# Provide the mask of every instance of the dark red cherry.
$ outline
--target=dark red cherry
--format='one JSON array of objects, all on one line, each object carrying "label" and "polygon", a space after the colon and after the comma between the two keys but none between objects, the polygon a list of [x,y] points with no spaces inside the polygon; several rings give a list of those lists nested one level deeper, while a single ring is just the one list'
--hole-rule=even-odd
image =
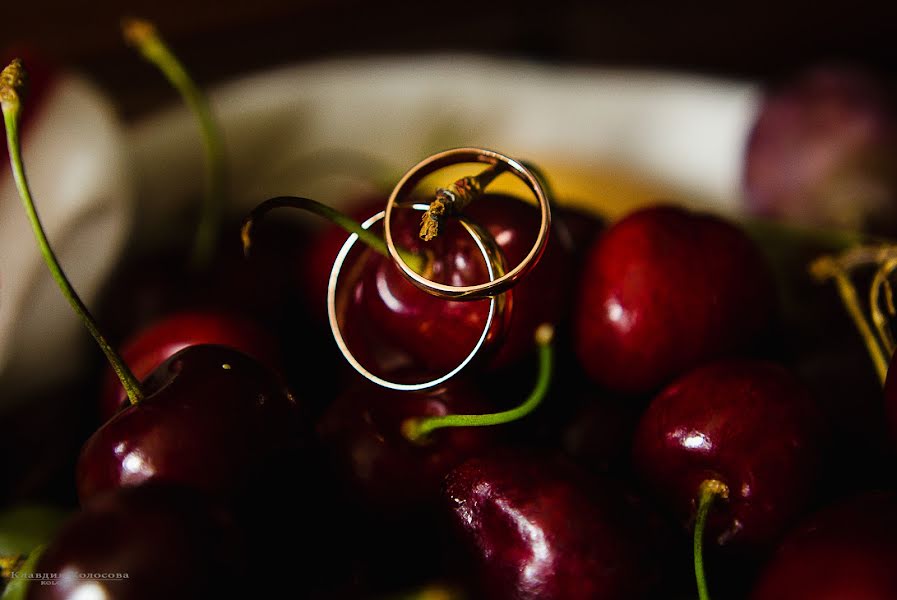
[{"label": "dark red cherry", "polygon": [[[378,258],[366,267],[361,291],[356,294],[357,311],[370,321],[398,349],[410,357],[410,364],[427,371],[443,373],[455,367],[470,353],[482,333],[489,305],[483,300],[470,302],[441,300],[419,290],[388,260]],[[543,322],[558,322],[566,305],[572,280],[572,266],[568,249],[551,237],[540,262],[508,295],[509,309],[505,336],[498,340],[499,327],[495,323],[489,333],[490,341],[498,341],[498,354],[487,360],[492,368],[516,361],[531,350],[534,331]],[[442,234],[430,243],[418,240],[420,212],[404,210],[397,211],[393,232],[396,243],[410,250],[424,252],[433,258],[427,276],[434,281],[458,286],[482,283],[488,280],[484,259],[471,238],[457,222],[450,222]],[[539,230],[540,216],[536,208],[512,197],[485,195],[466,209],[466,214],[493,237],[504,255],[508,269],[516,266],[530,250]]]},{"label": "dark red cherry", "polygon": [[[340,250],[350,235],[342,228],[334,224],[329,224],[314,235],[307,248],[307,256],[296,262],[299,282],[298,286],[303,300],[314,317],[322,323],[327,323],[327,313],[326,302],[328,283],[333,264]],[[356,206],[347,213],[358,223],[362,223],[385,209],[387,201],[387,195],[360,198],[352,203]]]},{"label": "dark red cherry", "polygon": [[469,381],[456,378],[439,387],[419,392],[394,391],[363,381],[357,382],[331,404],[318,425],[318,434],[336,471],[341,474],[351,490],[367,506],[386,513],[395,514],[435,504],[446,473],[467,458],[483,451],[496,436],[494,428],[486,427],[447,428],[433,432],[426,442],[417,443],[409,441],[402,433],[403,423],[409,418],[450,414],[483,414],[494,410]]},{"label": "dark red cherry", "polygon": [[118,600],[173,598],[223,597],[242,587],[246,574],[235,529],[227,513],[195,492],[181,488],[154,484],[114,490],[97,498],[91,505],[71,518],[38,558],[34,573],[57,574],[52,585],[34,581],[29,584],[28,600],[92,598]]},{"label": "dark red cherry", "polygon": [[584,475],[566,462],[534,456],[505,454],[471,459],[450,472],[446,479],[445,500],[455,525],[480,562],[487,598],[558,600],[598,600],[643,598],[655,591],[661,579],[662,566],[667,560],[667,537],[656,517],[642,504],[609,481]]},{"label": "dark red cherry", "polygon": [[[462,413],[488,413],[494,410],[477,389],[466,379],[456,378],[441,387],[423,392],[399,392],[385,389],[357,379],[354,384],[330,405],[318,425],[319,441],[330,473],[343,502],[337,520],[342,526],[344,539],[334,545],[334,526],[328,525],[324,531],[342,572],[352,560],[361,578],[378,591],[377,597],[397,587],[424,581],[444,574],[453,555],[451,539],[439,501],[440,488],[446,473],[460,462],[483,451],[499,435],[495,427],[446,428],[433,432],[424,443],[411,442],[402,433],[403,424],[410,418]],[[389,540],[390,552],[383,553],[383,540]],[[346,528],[349,517],[355,523]]]},{"label": "dark red cherry", "polygon": [[788,534],[763,571],[751,596],[752,600],[890,600],[897,597],[897,497],[894,492],[873,492],[860,495],[824,509],[813,515]]},{"label": "dark red cherry", "polygon": [[[533,335],[538,326],[544,323],[558,323],[568,306],[574,279],[573,249],[564,242],[575,243],[575,238],[564,239],[564,234],[570,234],[571,230],[581,234],[580,229],[569,228],[561,232],[561,227],[566,227],[563,211],[554,215],[559,224],[553,228],[546,248],[538,264],[511,291],[512,310],[506,333],[497,355],[490,363],[491,368],[514,363],[531,351]],[[519,264],[533,247],[540,227],[541,215],[537,208],[514,197],[489,194],[472,203],[464,212],[491,234],[504,254],[509,269]],[[580,225],[581,230],[590,228],[570,218],[571,223]]]},{"label": "dark red cherry", "polygon": [[[190,346],[205,344],[227,346],[248,355],[274,371],[282,369],[279,361],[276,342],[272,336],[252,321],[242,316],[218,311],[187,311],[171,314],[149,325],[121,347],[121,355],[138,380],[143,380],[164,362],[178,352]],[[113,416],[127,401],[127,397],[119,379],[110,366],[106,371],[101,398],[101,417],[104,422]]]},{"label": "dark red cherry", "polygon": [[757,248],[740,230],[717,217],[668,206],[658,206],[634,212],[604,232],[590,250],[581,278],[576,318],[576,347],[581,362],[592,378],[611,389],[631,393],[651,392],[684,372],[707,361],[744,350],[767,328],[777,302],[771,274]]},{"label": "dark red cherry", "polygon": [[[369,250],[362,250],[359,254],[351,253],[347,259],[353,270],[363,267],[347,310],[354,312],[358,321],[366,324],[376,345],[388,346],[406,358],[405,367],[414,367],[418,371],[445,373],[460,364],[471,352],[482,334],[488,316],[488,300],[447,301],[419,289],[411,283],[391,260]],[[430,255],[428,278],[436,282],[454,285],[471,285],[488,281],[485,261],[472,239],[457,222],[450,222],[441,235],[430,243],[418,239],[420,212],[405,209],[396,211],[393,228],[394,238],[397,244],[411,251],[424,251]],[[490,329],[490,338],[494,340],[500,328],[497,318]],[[342,271],[347,274],[343,284],[350,285],[348,264]],[[374,230],[382,231],[379,223]]]},{"label": "dark red cherry", "polygon": [[784,368],[768,362],[740,360],[718,362],[696,369],[672,383],[652,401],[637,427],[633,450],[634,467],[644,483],[675,512],[683,523],[690,523],[694,517],[701,483],[714,478],[729,487],[729,498],[713,504],[707,528],[707,539],[719,544],[739,544],[745,547],[772,543],[800,513],[810,499],[818,476],[823,442],[820,417],[816,406],[805,386]]},{"label": "dark red cherry", "polygon": [[145,400],[120,411],[90,437],[82,449],[77,466],[77,489],[82,505],[104,490],[156,481],[178,483],[212,493],[236,492],[252,476],[253,470],[276,453],[298,442],[297,403],[276,376],[246,355],[224,346],[190,346],[168,359],[144,382]]},{"label": "dark red cherry", "polygon": [[[255,224],[250,258],[272,262],[291,280],[286,287],[293,302],[286,306],[284,324],[274,330],[281,342],[282,363],[287,366],[285,373],[290,388],[307,390],[307,408],[318,416],[343,391],[354,372],[341,354],[330,330],[326,302],[329,277],[335,258],[350,235],[342,228],[314,215],[303,214],[299,211],[274,211]],[[325,226],[315,231],[309,230],[295,252],[286,255],[276,248],[284,246],[287,241],[275,229],[277,246],[270,248],[268,220],[277,215],[290,216],[306,225],[313,224],[317,218]],[[343,335],[352,343],[351,349],[365,365],[381,364],[378,359],[369,357],[368,350],[373,350],[375,356],[377,343],[382,337],[378,331],[373,340],[356,341],[356,330],[367,329],[367,320],[358,314],[358,327],[351,314],[348,319],[344,319]],[[360,224],[386,207],[386,194],[353,198],[348,214]],[[349,267],[341,274],[339,290],[357,283]],[[262,245],[262,252],[257,258],[256,245]],[[313,378],[305,377],[310,371],[318,374]],[[285,262],[286,256],[292,256],[290,262]],[[313,346],[314,352],[307,351]]]}]

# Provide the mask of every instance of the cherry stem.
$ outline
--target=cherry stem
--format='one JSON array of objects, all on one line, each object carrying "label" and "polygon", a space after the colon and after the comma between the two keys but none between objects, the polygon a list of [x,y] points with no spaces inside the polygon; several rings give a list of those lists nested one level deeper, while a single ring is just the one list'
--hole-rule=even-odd
[{"label": "cherry stem", "polygon": [[33,574],[38,561],[46,546],[36,546],[27,556],[8,556],[0,557],[0,578],[5,584],[2,597],[8,600],[26,599],[29,586],[32,580],[29,576]]},{"label": "cherry stem", "polygon": [[[372,231],[365,229],[356,221],[327,205],[314,200],[302,197],[283,196],[266,200],[254,208],[244,220],[241,228],[241,232],[244,254],[248,256],[251,249],[252,239],[252,231],[256,221],[260,220],[265,214],[274,209],[284,207],[295,208],[308,211],[325,218],[343,229],[348,233],[357,235],[360,241],[386,258],[391,258],[384,239]],[[405,249],[399,248],[399,253],[407,264],[417,273],[423,272],[427,260],[422,256],[411,252]]]},{"label": "cherry stem", "polygon": [[208,99],[192,79],[184,67],[164,41],[150,22],[139,19],[123,19],[122,28],[125,39],[139,51],[144,58],[156,66],[179,93],[197,119],[204,149],[206,165],[206,180],[204,202],[191,256],[192,265],[199,270],[206,267],[211,260],[216,244],[221,225],[226,174],[225,150],[221,132],[212,112]]},{"label": "cherry stem", "polygon": [[26,555],[18,554],[8,555],[0,556],[0,577],[5,581],[10,579],[12,572],[18,571],[27,559]]},{"label": "cherry stem", "polygon": [[696,578],[699,600],[710,600],[704,568],[703,551],[703,538],[710,509],[717,498],[727,499],[730,493],[727,485],[718,480],[710,479],[702,482],[699,488],[699,500],[695,524],[693,545],[695,574]]},{"label": "cherry stem", "polygon": [[863,311],[859,296],[849,276],[849,270],[886,260],[886,266],[894,257],[894,247],[858,247],[847,251],[839,257],[823,256],[813,262],[810,268],[811,274],[819,280],[834,279],[843,304],[864,342],[882,385],[887,377],[889,358],[887,351],[888,342],[883,323],[878,323],[882,316],[876,315],[877,305],[876,287],[874,283],[872,289],[873,294],[871,311],[878,326],[881,339],[877,338]]},{"label": "cherry stem", "polygon": [[[897,307],[895,307],[893,288],[890,283],[889,278],[897,269],[897,258],[890,258],[882,264],[875,274],[870,289],[870,308],[872,319],[876,327],[879,339],[887,355],[893,355],[897,346],[888,322],[888,317],[893,318],[897,313]],[[880,300],[883,296],[885,306],[888,312],[887,316],[881,311]]]},{"label": "cherry stem", "polygon": [[449,415],[408,418],[402,424],[401,429],[404,436],[412,442],[424,442],[429,434],[438,429],[453,427],[474,427],[500,425],[518,420],[526,416],[538,407],[546,395],[549,388],[553,372],[554,354],[553,344],[554,328],[551,324],[542,324],[536,329],[535,338],[539,353],[539,369],[536,383],[528,398],[521,404],[510,410],[495,413],[476,415]]},{"label": "cherry stem", "polygon": [[120,380],[132,405],[142,401],[144,396],[139,383],[129,368],[100,332],[96,322],[72,286],[62,269],[49,243],[33,202],[24,169],[19,136],[19,126],[21,106],[20,96],[24,89],[27,76],[23,64],[19,59],[15,59],[0,73],[0,102],[4,118],[8,150],[15,183],[32,228],[42,256],[59,288],[106,356]]},{"label": "cherry stem", "polygon": [[429,241],[437,237],[446,218],[459,214],[473,201],[481,196],[486,187],[506,169],[504,163],[498,163],[488,167],[477,175],[465,177],[456,181],[447,188],[437,188],[436,197],[422,216],[419,237],[425,241]]},{"label": "cherry stem", "polygon": [[897,246],[892,243],[880,243],[882,244],[870,245],[852,246],[836,257],[826,256],[821,257],[811,265],[810,269],[812,274],[817,275],[817,270],[825,270],[826,262],[835,261],[844,271],[849,272],[861,267],[879,264],[889,259],[897,257]]}]

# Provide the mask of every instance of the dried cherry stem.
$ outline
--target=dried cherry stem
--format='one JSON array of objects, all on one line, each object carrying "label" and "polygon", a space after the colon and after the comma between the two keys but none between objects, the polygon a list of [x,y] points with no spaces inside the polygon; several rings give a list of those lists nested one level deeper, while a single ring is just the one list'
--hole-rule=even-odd
[{"label": "dried cherry stem", "polygon": [[136,48],[144,58],[156,66],[179,93],[197,119],[204,149],[206,165],[206,180],[204,200],[191,257],[193,266],[200,269],[208,266],[214,252],[221,226],[225,193],[226,171],[225,151],[220,129],[215,119],[208,99],[192,79],[182,64],[159,35],[153,24],[144,19],[123,19],[121,27],[126,41]]},{"label": "dried cherry stem", "polygon": [[43,258],[61,291],[106,356],[121,381],[131,403],[135,404],[142,400],[144,395],[136,378],[120,356],[107,341],[100,331],[95,320],[74,289],[61,267],[57,258],[50,245],[36,210],[24,170],[19,133],[21,105],[21,96],[26,85],[27,75],[21,60],[15,59],[0,73],[0,98],[6,131],[8,151],[16,186]]},{"label": "dried cherry stem", "polygon": [[729,489],[727,485],[717,479],[710,479],[702,482],[699,488],[698,505],[695,524],[693,546],[695,574],[699,600],[710,600],[705,574],[703,554],[703,544],[704,534],[710,510],[717,499],[727,499],[729,495]]},{"label": "dried cherry stem", "polygon": [[[844,270],[848,272],[861,267],[880,264],[892,258],[897,258],[897,245],[885,243],[881,244],[856,246],[848,249],[836,257],[823,257],[819,260],[834,260]],[[815,267],[811,265],[811,273]]]},{"label": "dried cherry stem", "polygon": [[[826,255],[819,258],[810,265],[810,272],[818,281],[834,280],[843,304],[861,336],[867,348],[879,379],[883,384],[886,379],[889,361],[894,349],[894,343],[891,335],[887,328],[887,319],[881,312],[879,305],[880,290],[885,290],[885,297],[889,307],[893,309],[893,294],[886,279],[897,265],[897,246],[889,245],[878,246],[860,246],[850,249],[836,257]],[[850,278],[850,272],[855,269],[872,265],[880,265],[870,290],[870,310],[875,326],[875,330],[865,316],[857,291]]]},{"label": "dried cherry stem", "polygon": [[[870,312],[878,333],[880,342],[888,356],[892,356],[897,348],[889,323],[889,318],[897,317],[897,310],[895,306],[893,288],[888,278],[897,270],[897,258],[891,258],[883,263],[876,272],[870,288]],[[881,310],[880,300],[883,296],[888,313],[887,317]]]},{"label": "dried cherry stem", "polygon": [[451,427],[473,427],[499,425],[515,421],[525,417],[538,407],[546,395],[549,388],[553,372],[554,356],[553,342],[554,336],[554,327],[549,324],[542,324],[537,329],[534,336],[539,352],[539,369],[536,383],[533,390],[523,403],[512,409],[496,413],[476,415],[449,415],[408,418],[402,424],[401,429],[404,436],[412,442],[425,443],[428,435],[439,429]]},{"label": "dried cherry stem", "polygon": [[[256,222],[273,209],[285,207],[305,210],[325,218],[343,229],[348,233],[357,235],[360,241],[386,258],[391,258],[384,239],[372,231],[365,229],[356,221],[327,205],[314,200],[302,197],[284,196],[266,200],[254,208],[244,220],[240,230],[244,253],[247,257],[251,249],[253,228]],[[426,257],[399,247],[399,253],[405,261],[415,272],[420,273],[424,272],[427,262]]]},{"label": "dried cherry stem", "polygon": [[420,238],[425,241],[429,241],[437,237],[446,218],[459,214],[472,202],[481,196],[487,186],[505,170],[505,163],[498,163],[485,169],[477,175],[465,177],[456,181],[447,188],[437,188],[436,197],[422,216],[421,221]]}]

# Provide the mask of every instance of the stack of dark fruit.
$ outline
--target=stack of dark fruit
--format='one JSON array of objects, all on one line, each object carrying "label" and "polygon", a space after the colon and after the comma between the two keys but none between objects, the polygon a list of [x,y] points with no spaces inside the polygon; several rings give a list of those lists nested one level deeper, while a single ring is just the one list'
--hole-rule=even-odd
[{"label": "stack of dark fruit", "polygon": [[[277,253],[255,252],[255,267],[278,254],[273,287],[245,282],[252,271],[209,254],[200,272],[185,272],[187,250],[156,261],[158,270],[126,264],[111,284],[114,312],[98,313],[121,336],[150,314],[156,321],[115,352],[58,268],[38,220],[24,174],[17,138],[24,68],[16,62],[4,71],[1,92],[12,166],[40,245],[57,281],[109,358],[113,368],[96,388],[102,418],[67,472],[81,508],[44,545],[2,559],[7,598],[151,598],[248,597],[582,600],[666,598],[845,599],[897,599],[897,512],[892,469],[871,481],[843,476],[842,419],[855,399],[820,401],[817,386],[801,378],[804,346],[788,309],[795,287],[781,282],[803,274],[775,268],[747,232],[719,217],[660,204],[634,212],[605,230],[599,219],[556,207],[547,249],[534,269],[512,290],[481,355],[465,372],[430,390],[411,392],[381,388],[348,370],[331,341],[313,337],[327,330],[324,306],[329,269],[352,224],[346,220],[299,244],[288,235]],[[423,382],[454,367],[471,351],[485,325],[487,301],[446,301],[413,286],[388,257],[375,230],[342,271],[342,322],[366,330],[356,350],[389,377]],[[395,241],[434,280],[459,286],[485,282],[485,260],[465,232],[452,220],[434,243],[415,236],[419,212],[398,212]],[[540,211],[517,198],[486,191],[464,211],[494,240],[508,269],[522,262],[537,238]],[[896,377],[869,402],[878,408],[856,430],[871,431],[888,417],[897,434]],[[275,229],[257,224],[267,208],[253,212],[243,228],[244,247],[263,245]],[[332,211],[304,198],[281,198],[269,206],[297,205],[333,217]],[[820,328],[846,329],[847,315],[834,309]],[[385,208],[385,197],[362,203],[362,220]],[[793,247],[807,239],[788,231]],[[822,285],[817,301],[832,304]]]}]

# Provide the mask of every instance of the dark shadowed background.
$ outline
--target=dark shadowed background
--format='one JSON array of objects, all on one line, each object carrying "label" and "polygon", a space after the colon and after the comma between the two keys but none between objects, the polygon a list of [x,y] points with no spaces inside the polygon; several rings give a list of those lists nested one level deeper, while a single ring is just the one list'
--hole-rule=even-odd
[{"label": "dark shadowed background", "polygon": [[90,2],[6,2],[0,22],[0,46],[21,42],[36,48],[55,61],[85,71],[116,100],[124,116],[131,119],[172,99],[164,80],[122,44],[117,25],[122,15],[152,19],[202,84],[212,84],[252,70],[314,58],[375,53],[385,54],[456,50],[589,65],[666,68],[766,80],[819,60],[848,59],[894,74],[897,70],[897,3],[866,0],[835,2],[786,2],[770,0],[723,2],[700,0],[664,3],[641,0],[590,2],[579,0],[496,2],[413,3],[388,0],[365,2],[358,0],[220,0],[213,2],[174,2],[141,0],[129,3],[97,0]]}]

